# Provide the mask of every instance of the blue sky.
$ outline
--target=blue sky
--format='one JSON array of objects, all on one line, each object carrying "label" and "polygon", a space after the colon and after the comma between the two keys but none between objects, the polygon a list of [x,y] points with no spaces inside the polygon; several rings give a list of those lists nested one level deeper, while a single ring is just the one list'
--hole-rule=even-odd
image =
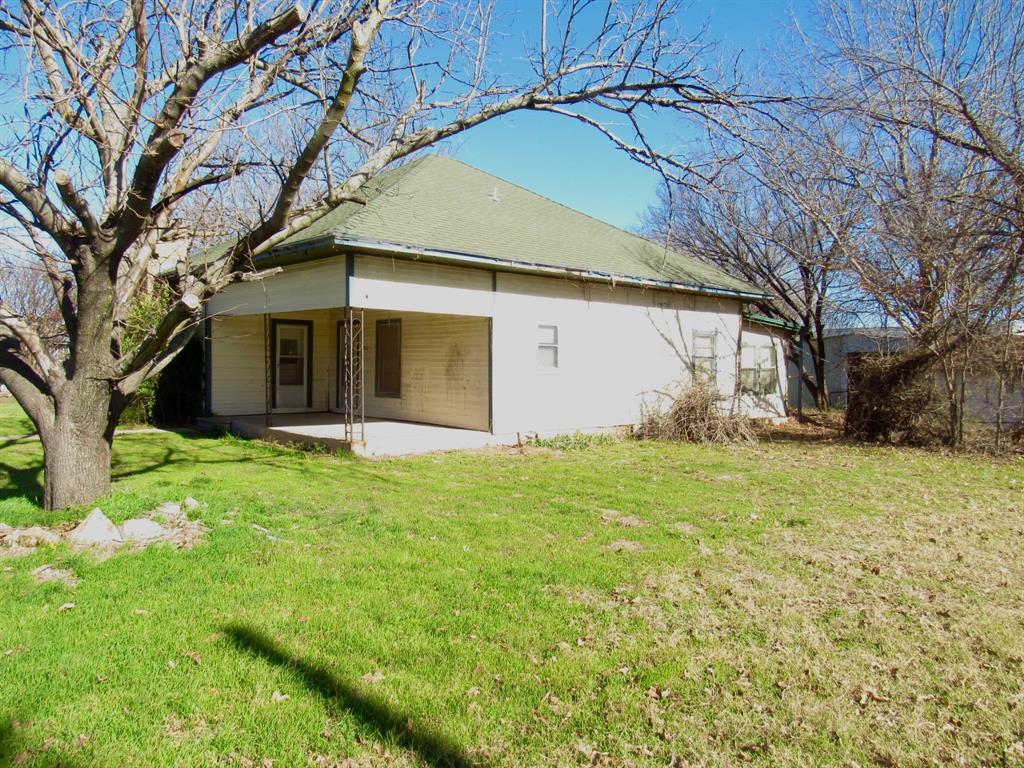
[{"label": "blue sky", "polygon": [[[620,227],[631,229],[638,225],[647,209],[655,200],[660,177],[627,157],[594,130],[554,115],[520,113],[476,128],[450,143],[447,149],[458,159]],[[707,22],[707,39],[723,41],[723,51],[740,55],[741,64],[755,68],[763,50],[781,36],[793,10],[805,10],[803,0],[694,0],[687,14],[693,21],[694,31]],[[658,132],[678,130],[667,117]]]}]

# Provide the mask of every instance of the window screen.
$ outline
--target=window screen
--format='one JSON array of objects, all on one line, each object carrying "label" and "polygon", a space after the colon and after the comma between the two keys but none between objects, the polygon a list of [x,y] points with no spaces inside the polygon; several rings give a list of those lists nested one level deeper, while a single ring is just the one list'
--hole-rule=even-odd
[{"label": "window screen", "polygon": [[717,378],[717,363],[715,351],[715,334],[698,332],[693,335],[693,343],[692,364],[694,381],[715,385]]},{"label": "window screen", "polygon": [[558,330],[557,326],[549,325],[538,325],[537,364],[539,369],[558,369]]},{"label": "window screen", "polygon": [[376,327],[376,395],[383,397],[393,397],[397,398],[401,396],[401,320],[378,320]]}]

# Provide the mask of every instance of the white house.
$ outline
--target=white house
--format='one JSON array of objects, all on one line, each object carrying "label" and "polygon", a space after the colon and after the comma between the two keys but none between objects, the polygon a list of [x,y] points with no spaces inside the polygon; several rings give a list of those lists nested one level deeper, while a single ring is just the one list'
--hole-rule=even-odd
[{"label": "white house", "polygon": [[392,453],[514,442],[522,437],[638,424],[643,409],[697,374],[714,382],[730,406],[760,417],[784,416],[784,359],[778,330],[744,317],[745,302],[762,298],[761,290],[674,252],[451,159],[428,155],[378,177],[364,189],[365,204],[346,203],[277,247],[257,265],[283,268],[260,282],[234,284],[207,304],[207,412],[240,433],[348,445],[368,453]]}]

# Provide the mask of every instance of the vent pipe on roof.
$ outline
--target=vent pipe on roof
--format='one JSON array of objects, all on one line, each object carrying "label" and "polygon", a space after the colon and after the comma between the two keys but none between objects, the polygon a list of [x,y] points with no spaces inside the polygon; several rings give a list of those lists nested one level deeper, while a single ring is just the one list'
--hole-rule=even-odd
[{"label": "vent pipe on roof", "polygon": [[500,200],[497,186],[495,185],[492,193],[489,198],[495,203],[500,203]]}]

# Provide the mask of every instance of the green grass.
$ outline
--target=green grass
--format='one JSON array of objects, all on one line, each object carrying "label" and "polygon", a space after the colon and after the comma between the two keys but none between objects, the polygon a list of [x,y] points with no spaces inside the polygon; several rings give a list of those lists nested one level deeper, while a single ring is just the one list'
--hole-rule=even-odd
[{"label": "green grass", "polygon": [[[102,560],[60,548],[0,561],[0,765],[50,766],[191,765],[670,765],[846,765],[1019,764],[1024,758],[1024,500],[1021,463],[856,447],[783,444],[717,449],[644,443],[600,443],[585,449],[459,454],[373,462],[222,439],[152,434],[120,437],[115,444],[115,491],[101,506],[116,521],[189,494],[206,504],[198,513],[210,528],[206,541],[189,552],[159,546]],[[84,510],[50,513],[38,509],[39,444],[5,445],[0,460],[0,521],[16,525],[70,522]],[[82,579],[77,588],[35,582],[30,571],[45,562],[72,569]]]},{"label": "green grass", "polygon": [[35,428],[31,421],[12,396],[0,396],[0,435],[23,435],[35,433]]}]

